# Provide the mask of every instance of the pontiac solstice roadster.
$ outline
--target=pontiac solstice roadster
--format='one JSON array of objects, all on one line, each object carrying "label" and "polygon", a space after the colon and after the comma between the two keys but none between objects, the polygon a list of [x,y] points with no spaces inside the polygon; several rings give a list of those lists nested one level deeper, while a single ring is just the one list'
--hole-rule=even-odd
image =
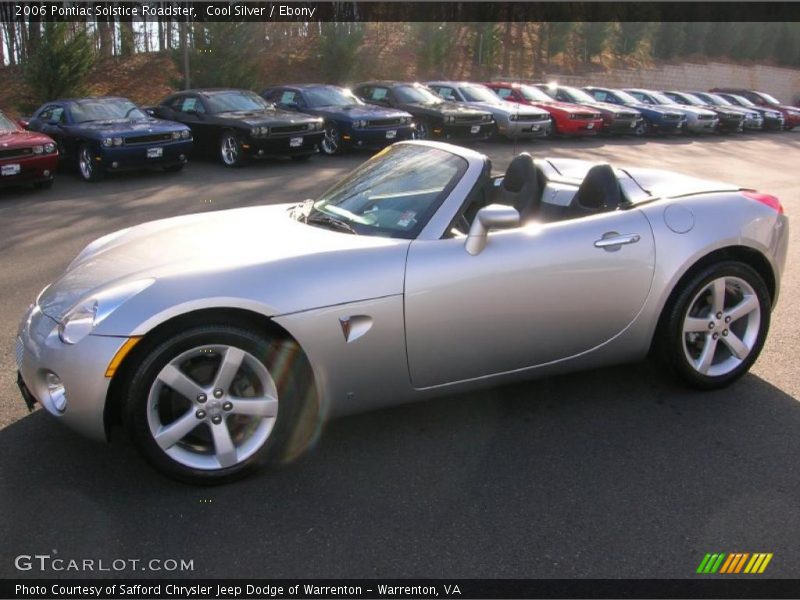
[{"label": "pontiac solstice roadster", "polygon": [[650,353],[687,384],[704,389],[724,387],[747,372],[763,348],[787,253],[788,223],[778,199],[756,191],[659,170],[624,168],[569,159],[535,159],[523,153],[513,159],[504,175],[493,176],[489,158],[475,151],[441,142],[401,142],[378,153],[315,200],[184,216],[147,223],[107,235],[89,244],[55,282],[45,288],[23,317],[16,343],[19,388],[29,406],[38,401],[52,415],[90,438],[105,439],[115,424],[123,424],[144,456],[162,472],[187,482],[218,483],[243,475],[265,461],[290,458],[307,446],[327,417],[505,382],[643,359]]}]

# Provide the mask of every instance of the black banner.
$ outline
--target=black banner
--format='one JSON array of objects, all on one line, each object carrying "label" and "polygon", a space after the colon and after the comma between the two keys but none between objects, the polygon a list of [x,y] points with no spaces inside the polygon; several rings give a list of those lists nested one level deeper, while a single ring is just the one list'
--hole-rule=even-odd
[{"label": "black banner", "polygon": [[613,579],[597,580],[587,579],[565,580],[556,579],[534,580],[409,580],[138,580],[134,579],[62,580],[3,580],[0,586],[0,597],[8,599],[62,599],[67,600],[90,599],[174,599],[194,600],[209,599],[396,599],[455,598],[460,599],[531,598],[797,598],[800,594],[800,580],[777,580],[743,576],[734,578],[666,580],[646,579],[635,580]]},{"label": "black banner", "polygon": [[52,2],[3,2],[2,19],[6,21],[92,21],[114,19],[125,21],[150,20],[185,20],[203,22],[227,21],[380,22],[557,22],[561,21],[684,22],[696,21],[765,22],[800,21],[800,2],[727,2],[723,1],[673,2],[421,2],[293,2],[280,2],[253,0],[197,2],[178,1],[131,1],[109,2],[74,1]]}]

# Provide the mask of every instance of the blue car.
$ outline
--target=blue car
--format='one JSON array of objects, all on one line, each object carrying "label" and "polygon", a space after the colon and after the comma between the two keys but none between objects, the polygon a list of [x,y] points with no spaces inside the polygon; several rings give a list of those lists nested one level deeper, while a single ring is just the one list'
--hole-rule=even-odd
[{"label": "blue car", "polygon": [[262,92],[262,96],[268,101],[275,103],[279,109],[298,111],[322,117],[325,121],[325,136],[319,147],[324,154],[332,155],[349,148],[381,148],[396,141],[413,139],[415,130],[412,114],[400,110],[380,107],[366,104],[347,89],[338,86],[317,84],[305,84],[270,87]]},{"label": "blue car", "polygon": [[63,160],[76,164],[83,179],[92,182],[102,179],[106,172],[157,166],[167,171],[180,171],[186,163],[192,146],[191,129],[179,123],[152,118],[128,99],[117,97],[92,97],[86,98],[58,100],[42,105],[28,122],[28,129],[45,133],[55,140]]},{"label": "blue car", "polygon": [[599,101],[633,108],[640,112],[644,119],[637,127],[635,131],[635,135],[643,135],[647,133],[678,133],[684,128],[686,121],[686,115],[681,111],[644,103],[625,91],[601,87],[587,86],[582,89]]}]

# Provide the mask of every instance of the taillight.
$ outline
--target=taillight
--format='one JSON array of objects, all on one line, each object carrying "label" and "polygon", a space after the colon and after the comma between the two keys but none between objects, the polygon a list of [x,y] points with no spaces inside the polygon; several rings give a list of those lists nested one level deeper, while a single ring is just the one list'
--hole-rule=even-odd
[{"label": "taillight", "polygon": [[774,196],[750,190],[742,190],[742,195],[748,198],[759,202],[771,208],[780,214],[784,214],[784,210],[778,198]]}]

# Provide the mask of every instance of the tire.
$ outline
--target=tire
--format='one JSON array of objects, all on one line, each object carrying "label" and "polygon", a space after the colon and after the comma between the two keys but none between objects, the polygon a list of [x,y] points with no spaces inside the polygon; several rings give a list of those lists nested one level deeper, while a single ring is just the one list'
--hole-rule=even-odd
[{"label": "tire", "polygon": [[756,271],[747,265],[736,261],[724,261],[706,267],[689,279],[666,308],[656,335],[656,346],[659,356],[680,380],[692,387],[705,390],[722,388],[734,382],[748,371],[760,354],[770,325],[771,299],[764,281]]},{"label": "tire", "polygon": [[52,188],[54,181],[53,179],[49,179],[49,180],[37,182],[33,184],[34,188],[38,190],[48,190]]},{"label": "tire", "polygon": [[339,129],[334,125],[327,123],[326,122],[324,130],[324,136],[320,144],[320,151],[327,156],[332,156],[342,152],[342,144],[341,135]]},{"label": "tire", "polygon": [[637,137],[641,137],[645,135],[649,132],[649,126],[646,121],[642,120],[634,129],[633,134]]},{"label": "tire", "polygon": [[[126,373],[122,388],[127,390],[123,408],[123,421],[135,445],[153,466],[167,476],[192,484],[221,484],[244,476],[268,462],[273,462],[304,449],[315,430],[317,414],[311,369],[295,342],[263,336],[241,325],[219,324],[189,327],[172,336],[149,342]],[[231,368],[221,370],[224,360]],[[169,429],[179,423],[178,430]]]},{"label": "tire", "polygon": [[415,127],[414,139],[423,140],[431,139],[431,127],[429,122],[425,119],[418,119],[415,121],[416,129]]},{"label": "tire", "polygon": [[185,165],[185,163],[181,163],[179,164],[171,165],[163,167],[164,172],[175,173],[182,171]]},{"label": "tire", "polygon": [[105,173],[102,167],[98,166],[94,160],[94,156],[89,146],[85,144],[79,148],[78,157],[78,169],[81,176],[86,182],[97,182],[103,179]]},{"label": "tire", "polygon": [[225,131],[221,136],[219,142],[219,157],[223,165],[227,167],[234,168],[240,167],[244,164],[245,160],[244,152],[239,139],[233,131]]}]

